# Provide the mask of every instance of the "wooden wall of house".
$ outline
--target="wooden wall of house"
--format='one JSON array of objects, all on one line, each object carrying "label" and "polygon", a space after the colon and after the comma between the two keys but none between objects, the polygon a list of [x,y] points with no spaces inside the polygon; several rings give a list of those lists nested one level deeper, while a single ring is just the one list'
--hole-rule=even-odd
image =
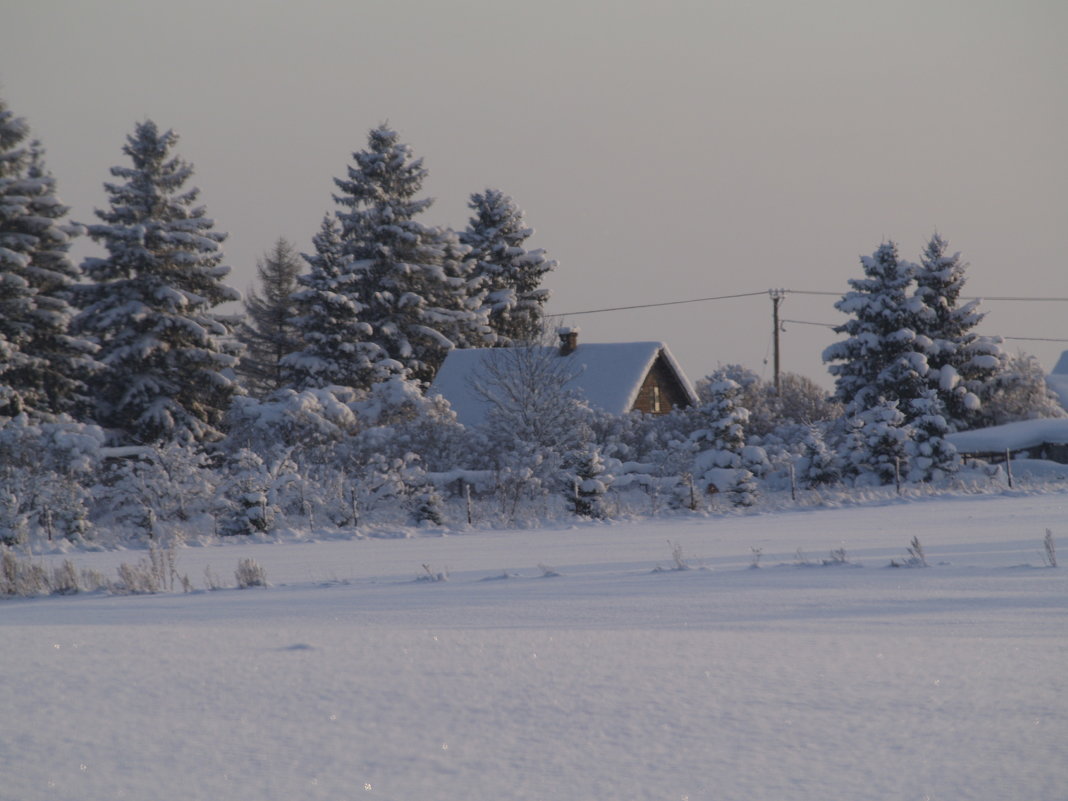
[{"label": "wooden wall of house", "polygon": [[[664,414],[675,408],[684,408],[690,405],[690,400],[661,354],[655,361],[644,381],[632,409],[653,414]],[[657,402],[659,395],[659,409]]]}]

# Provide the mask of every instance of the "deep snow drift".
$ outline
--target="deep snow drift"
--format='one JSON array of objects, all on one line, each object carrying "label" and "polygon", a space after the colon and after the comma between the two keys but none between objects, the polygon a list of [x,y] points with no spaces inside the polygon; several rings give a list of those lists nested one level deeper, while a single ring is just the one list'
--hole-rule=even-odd
[{"label": "deep snow drift", "polygon": [[[149,799],[356,799],[421,800],[550,799],[1064,799],[1068,781],[1063,749],[1068,737],[1068,567],[1046,568],[1041,537],[1051,528],[1067,558],[1066,493],[885,502],[868,506],[521,531],[423,534],[412,538],[179,548],[178,569],[202,587],[205,565],[230,582],[238,558],[253,556],[266,570],[271,588],[146,596],[78,596],[0,601],[0,798],[20,801]],[[141,553],[73,554],[76,565],[109,571]],[[929,568],[892,568],[915,535],[925,548]],[[448,581],[417,581],[425,566]],[[692,569],[675,571],[674,547]],[[846,564],[830,556],[844,547]]]}]

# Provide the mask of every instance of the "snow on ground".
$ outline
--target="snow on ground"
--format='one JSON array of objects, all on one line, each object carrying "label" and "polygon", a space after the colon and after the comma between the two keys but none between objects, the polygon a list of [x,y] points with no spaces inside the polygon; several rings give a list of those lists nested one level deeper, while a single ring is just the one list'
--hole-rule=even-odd
[{"label": "snow on ground", "polygon": [[[122,597],[99,595],[0,601],[0,799],[15,801],[153,799],[272,800],[697,799],[1068,799],[1068,675],[1068,566],[1045,568],[1041,537],[1051,527],[1068,559],[1067,494],[926,499],[853,507],[506,532],[430,533],[410,538],[180,548],[178,569],[202,587],[205,565],[229,582],[239,557],[253,557],[266,569],[271,588]],[[130,551],[70,555],[80,567],[109,570],[142,554]],[[914,535],[925,548],[929,569],[892,569]],[[416,582],[425,565],[450,575],[446,582]],[[692,569],[677,572],[668,541],[681,548]],[[844,547],[848,564],[824,565],[832,550]]]}]

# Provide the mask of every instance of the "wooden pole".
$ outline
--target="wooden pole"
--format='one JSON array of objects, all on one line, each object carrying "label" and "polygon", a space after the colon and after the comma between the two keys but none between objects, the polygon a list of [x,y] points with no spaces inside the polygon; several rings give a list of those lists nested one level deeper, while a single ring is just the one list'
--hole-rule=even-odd
[{"label": "wooden pole", "polygon": [[780,393],[781,385],[780,335],[781,325],[779,314],[779,308],[784,296],[785,291],[781,289],[768,290],[773,306],[773,370],[775,391],[777,395]]}]

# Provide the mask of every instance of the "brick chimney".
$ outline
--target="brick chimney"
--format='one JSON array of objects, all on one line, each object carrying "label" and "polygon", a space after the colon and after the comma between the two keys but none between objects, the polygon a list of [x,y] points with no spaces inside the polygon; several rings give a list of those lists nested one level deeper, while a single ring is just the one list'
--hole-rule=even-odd
[{"label": "brick chimney", "polygon": [[580,329],[576,327],[561,327],[556,330],[560,340],[559,355],[566,356],[572,353],[577,349],[578,343],[578,336]]}]

